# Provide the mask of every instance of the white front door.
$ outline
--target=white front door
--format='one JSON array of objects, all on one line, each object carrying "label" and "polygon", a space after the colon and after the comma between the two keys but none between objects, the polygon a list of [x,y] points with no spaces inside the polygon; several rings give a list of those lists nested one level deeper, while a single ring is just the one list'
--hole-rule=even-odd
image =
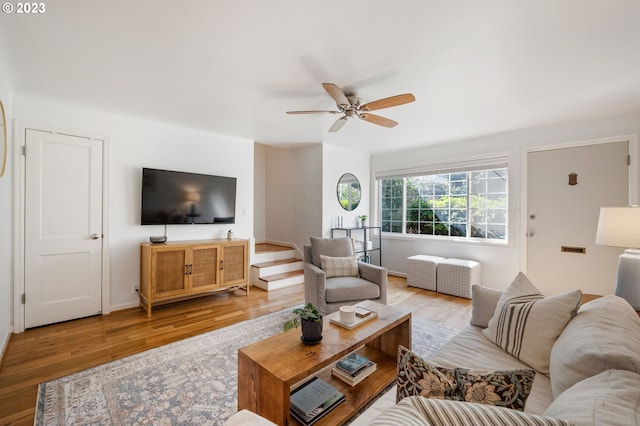
[{"label": "white front door", "polygon": [[25,328],[33,327],[101,313],[102,299],[102,163],[103,141],[89,138],[52,133],[38,130],[27,129],[25,137],[26,150],[25,175]]},{"label": "white front door", "polygon": [[543,294],[554,294],[573,289],[582,289],[583,293],[598,294],[614,294],[617,262],[622,249],[595,245],[595,239],[600,207],[605,206],[626,206],[628,202],[628,169],[629,141],[623,141],[531,152],[527,156],[527,275]]}]

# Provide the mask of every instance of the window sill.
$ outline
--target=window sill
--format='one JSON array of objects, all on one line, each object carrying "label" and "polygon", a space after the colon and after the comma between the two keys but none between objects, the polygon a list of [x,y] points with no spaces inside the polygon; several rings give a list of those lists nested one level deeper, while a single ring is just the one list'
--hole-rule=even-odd
[{"label": "window sill", "polygon": [[388,240],[420,241],[439,242],[444,242],[458,244],[493,247],[506,248],[511,246],[508,240],[490,240],[466,238],[458,237],[438,236],[415,234],[402,234],[386,232],[382,232],[381,237]]}]

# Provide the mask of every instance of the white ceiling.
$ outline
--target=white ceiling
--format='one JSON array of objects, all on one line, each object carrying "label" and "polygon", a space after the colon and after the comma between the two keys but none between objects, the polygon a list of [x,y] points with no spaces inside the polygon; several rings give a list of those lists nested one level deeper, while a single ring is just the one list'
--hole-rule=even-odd
[{"label": "white ceiling", "polygon": [[[613,114],[640,108],[640,0],[379,0],[321,1],[287,0],[59,0],[45,1],[46,11],[43,15],[0,14],[0,60],[8,61],[12,91],[34,93],[271,144],[323,142],[371,152],[377,152],[460,139],[576,118]],[[286,110],[332,109],[336,106],[320,85],[330,81],[346,89],[355,89],[365,102],[410,91],[417,97],[414,103],[375,112],[400,122],[392,130],[354,119],[338,133],[326,132],[337,116],[285,115]]]}]

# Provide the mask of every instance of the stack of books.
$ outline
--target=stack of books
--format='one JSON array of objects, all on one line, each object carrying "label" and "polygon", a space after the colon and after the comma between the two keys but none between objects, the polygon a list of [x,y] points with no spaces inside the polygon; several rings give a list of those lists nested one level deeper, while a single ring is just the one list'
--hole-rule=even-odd
[{"label": "stack of books", "polygon": [[338,405],[345,400],[345,395],[339,391],[333,386],[321,379],[313,377],[292,392],[290,396],[290,414],[304,425],[312,425]]},{"label": "stack of books", "polygon": [[354,352],[341,359],[332,370],[332,374],[336,377],[353,386],[354,386],[366,378],[376,370],[377,364],[364,356]]}]

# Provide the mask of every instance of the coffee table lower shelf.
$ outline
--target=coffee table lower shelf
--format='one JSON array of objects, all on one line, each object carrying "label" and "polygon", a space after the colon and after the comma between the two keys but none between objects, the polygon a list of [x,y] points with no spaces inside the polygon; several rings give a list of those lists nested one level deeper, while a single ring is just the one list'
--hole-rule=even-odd
[{"label": "coffee table lower shelf", "polygon": [[[340,404],[313,426],[331,425],[342,424],[348,420],[369,402],[395,382],[397,374],[397,362],[396,358],[370,348],[366,346],[356,351],[377,363],[376,371],[355,386],[351,386],[331,374],[332,365],[319,371],[314,375],[328,382],[345,395],[345,401]],[[295,425],[300,424],[293,416],[289,415],[289,425]],[[297,387],[292,385],[292,390]]]}]

